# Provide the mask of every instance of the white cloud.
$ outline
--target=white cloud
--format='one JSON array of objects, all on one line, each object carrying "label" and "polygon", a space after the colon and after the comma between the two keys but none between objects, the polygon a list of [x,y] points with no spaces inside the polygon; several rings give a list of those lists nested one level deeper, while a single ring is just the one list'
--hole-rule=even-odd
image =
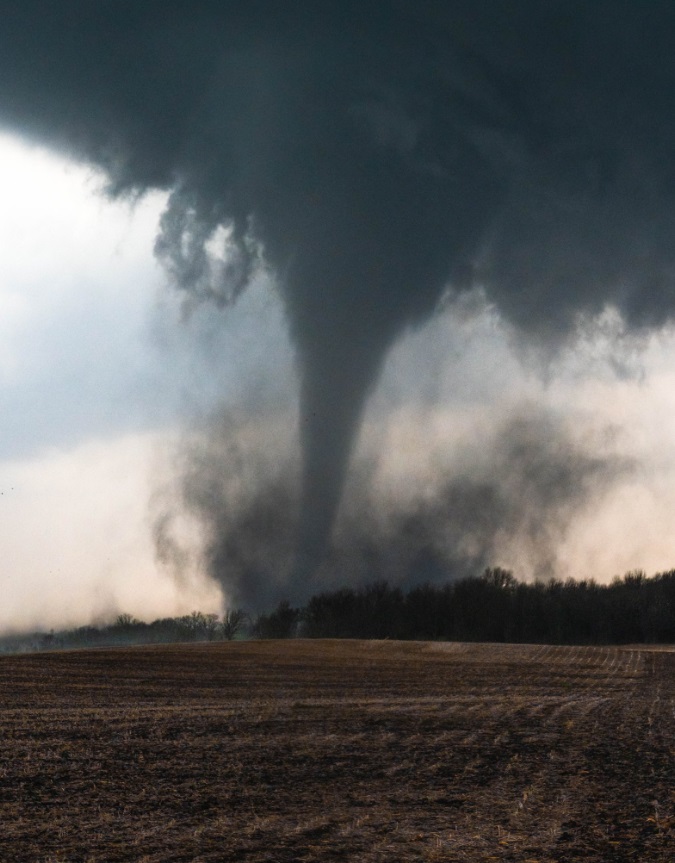
[{"label": "white cloud", "polygon": [[[5,136],[0,138],[0,186],[4,191],[0,208],[0,449],[0,457],[24,455],[51,444],[68,447],[107,428],[128,430],[148,422],[142,415],[144,396],[154,391],[158,363],[147,342],[148,317],[163,277],[152,255],[152,243],[163,196],[149,196],[132,207],[126,202],[109,202],[96,192],[101,180],[86,169]],[[147,399],[149,418],[158,408]]]},{"label": "white cloud", "polygon": [[192,609],[219,610],[220,594],[212,585],[196,580],[179,587],[156,566],[148,525],[147,505],[152,489],[152,468],[166,438],[154,434],[132,435],[113,440],[89,442],[69,452],[52,451],[37,459],[0,463],[0,520],[4,528],[0,540],[1,576],[0,630],[81,623],[123,612],[148,617],[186,613]]},{"label": "white cloud", "polygon": [[180,297],[166,289],[166,277],[152,255],[164,194],[152,194],[135,203],[109,201],[100,193],[102,177],[45,150],[0,134],[0,410],[0,592],[0,629],[80,623],[119,610],[149,617],[217,606],[221,596],[214,587],[196,581],[179,586],[156,567],[147,516],[157,452],[183,422],[181,416],[207,411],[224,397],[240,401],[267,387],[267,370],[273,367],[283,387],[293,383],[293,360],[278,299],[264,278],[232,309],[224,313],[205,305],[181,322]]}]

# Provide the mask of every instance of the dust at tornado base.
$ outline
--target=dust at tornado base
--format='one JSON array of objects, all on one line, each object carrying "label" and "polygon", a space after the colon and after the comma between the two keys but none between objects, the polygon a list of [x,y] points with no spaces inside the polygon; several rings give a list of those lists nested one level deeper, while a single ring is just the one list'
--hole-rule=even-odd
[{"label": "dust at tornado base", "polygon": [[675,846],[675,795],[672,782],[675,745],[675,651],[623,648],[335,641],[288,641],[101,650],[0,658],[0,860],[25,861],[146,861],[442,861],[538,861],[544,863],[643,861],[671,863]]}]

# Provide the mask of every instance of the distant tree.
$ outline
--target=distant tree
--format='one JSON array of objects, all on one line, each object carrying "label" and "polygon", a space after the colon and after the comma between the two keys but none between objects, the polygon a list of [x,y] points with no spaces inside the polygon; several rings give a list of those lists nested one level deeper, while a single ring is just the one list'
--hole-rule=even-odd
[{"label": "distant tree", "polygon": [[41,637],[38,643],[39,649],[44,650],[49,650],[53,649],[58,646],[57,636],[55,634],[53,629],[48,632],[49,633],[44,633]]},{"label": "distant tree", "polygon": [[221,631],[221,623],[217,614],[213,613],[205,614],[202,626],[203,637],[210,642],[216,640],[220,637]]},{"label": "distant tree", "polygon": [[623,576],[623,579],[619,579],[618,582],[623,584],[627,587],[637,590],[645,586],[645,585],[648,580],[646,573],[642,570],[637,569],[630,571]]},{"label": "distant tree", "polygon": [[511,571],[500,567],[486,568],[481,577],[482,582],[492,587],[502,590],[510,590],[516,587],[518,582]]},{"label": "distant tree", "polygon": [[380,639],[385,638],[399,638],[403,629],[404,615],[404,607],[403,595],[400,589],[390,587],[386,581],[378,581],[365,586],[358,593],[358,620],[360,632],[360,637]]},{"label": "distant tree", "polygon": [[113,625],[119,628],[125,628],[130,627],[139,623],[139,621],[131,615],[127,613],[122,613],[117,616]]},{"label": "distant tree", "polygon": [[216,638],[219,627],[219,622],[217,614],[208,614],[198,611],[194,611],[178,619],[178,623],[184,634],[183,638],[188,641],[213,640]]},{"label": "distant tree", "polygon": [[436,586],[427,583],[412,588],[405,597],[404,606],[404,618],[405,622],[404,637],[408,639],[427,640],[434,640],[451,638],[453,634],[452,619],[453,599],[453,588],[452,584]]},{"label": "distant tree", "polygon": [[228,641],[233,640],[242,630],[248,620],[248,616],[243,609],[228,609],[223,616],[222,622],[220,626],[223,638]]},{"label": "distant tree", "polygon": [[343,588],[330,593],[326,592],[312,596],[302,612],[303,631],[306,636],[312,638],[328,638],[355,637],[359,635],[355,618],[355,613],[357,602],[357,595],[352,588]]},{"label": "distant tree", "polygon": [[254,632],[259,638],[268,639],[280,639],[292,637],[295,633],[300,617],[300,610],[291,607],[288,601],[282,600],[275,610],[268,615],[259,615],[255,623]]}]

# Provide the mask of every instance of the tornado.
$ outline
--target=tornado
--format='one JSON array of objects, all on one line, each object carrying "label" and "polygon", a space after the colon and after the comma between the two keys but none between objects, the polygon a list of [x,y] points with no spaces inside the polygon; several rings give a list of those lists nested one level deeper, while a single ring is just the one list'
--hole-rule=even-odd
[{"label": "tornado", "polygon": [[[493,3],[387,0],[375,3],[250,0],[246,3],[58,0],[4,0],[0,33],[0,124],[104,171],[110,196],[137,195],[154,188],[171,193],[155,249],[178,288],[197,301],[233,303],[260,264],[271,269],[280,292],[297,357],[300,393],[301,489],[295,568],[309,579],[327,551],[362,414],[389,349],[401,334],[430,318],[443,296],[478,289],[523,339],[555,346],[567,339],[581,319],[614,307],[632,330],[658,327],[671,320],[675,306],[675,113],[674,6],[662,0],[643,5],[594,0],[514,0]],[[225,267],[213,268],[208,244],[225,228],[231,257]]]}]

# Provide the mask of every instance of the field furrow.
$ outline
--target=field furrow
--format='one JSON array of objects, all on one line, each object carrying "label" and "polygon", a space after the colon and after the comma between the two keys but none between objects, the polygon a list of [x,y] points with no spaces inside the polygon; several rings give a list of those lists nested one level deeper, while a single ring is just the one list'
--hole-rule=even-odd
[{"label": "field furrow", "polygon": [[0,861],[102,861],[252,861],[529,861],[543,863],[646,861],[671,863],[675,844],[675,654],[666,650],[342,641],[286,641],[89,651],[0,657]]}]

